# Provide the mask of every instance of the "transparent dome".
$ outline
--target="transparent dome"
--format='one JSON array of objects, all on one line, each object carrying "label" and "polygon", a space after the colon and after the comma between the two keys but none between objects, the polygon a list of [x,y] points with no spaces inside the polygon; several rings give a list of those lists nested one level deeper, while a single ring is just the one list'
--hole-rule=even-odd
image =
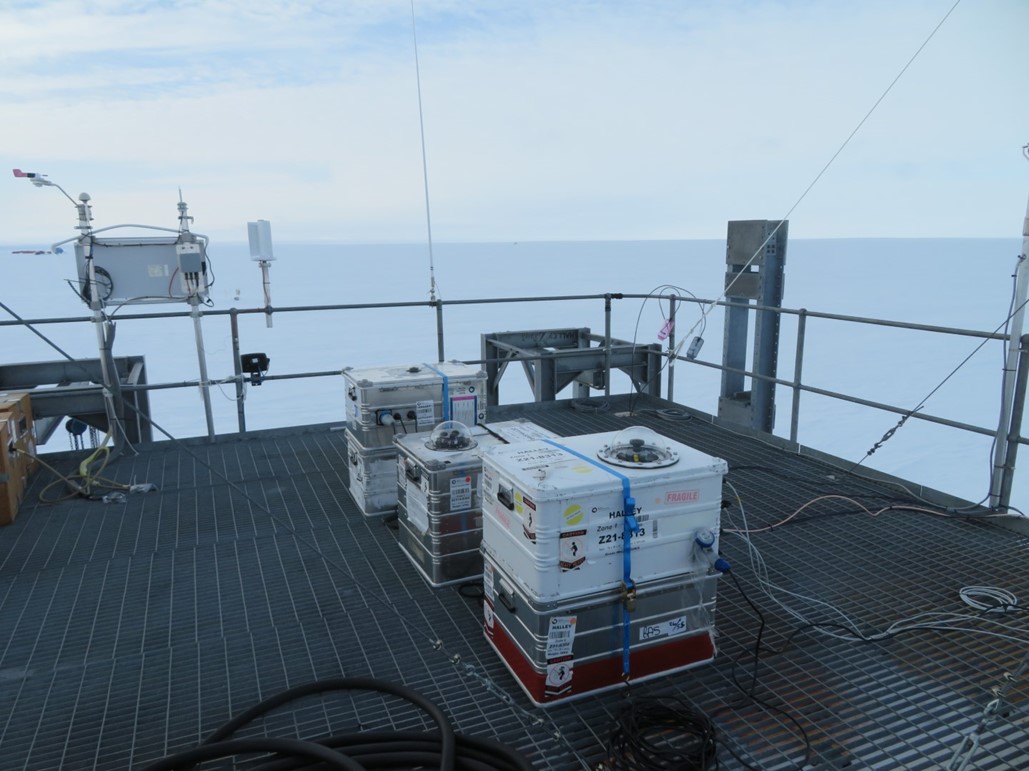
[{"label": "transparent dome", "polygon": [[457,421],[444,421],[435,427],[426,443],[426,447],[433,450],[442,451],[456,451],[465,450],[475,447],[477,443],[467,425]]},{"label": "transparent dome", "polygon": [[669,466],[679,461],[679,456],[669,445],[668,440],[650,429],[640,426],[633,426],[623,430],[614,436],[611,442],[601,447],[597,454],[600,459],[614,465],[637,468],[656,468]]}]

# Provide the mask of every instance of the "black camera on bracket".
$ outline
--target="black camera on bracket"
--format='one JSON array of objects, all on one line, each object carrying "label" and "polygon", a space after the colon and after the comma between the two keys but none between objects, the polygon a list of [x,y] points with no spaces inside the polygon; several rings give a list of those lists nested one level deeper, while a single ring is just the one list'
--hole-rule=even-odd
[{"label": "black camera on bracket", "polygon": [[249,353],[247,354],[242,354],[240,358],[242,371],[249,375],[249,382],[253,385],[262,385],[264,374],[268,371],[270,360],[268,356],[264,353]]}]

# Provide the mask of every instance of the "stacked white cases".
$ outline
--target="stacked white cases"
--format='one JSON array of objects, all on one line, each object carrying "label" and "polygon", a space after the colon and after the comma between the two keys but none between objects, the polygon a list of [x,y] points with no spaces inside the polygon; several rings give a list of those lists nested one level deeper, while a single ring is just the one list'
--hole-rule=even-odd
[{"label": "stacked white cases", "polygon": [[717,575],[711,567],[718,549],[722,479],[727,463],[637,426],[623,431],[489,448],[483,455],[483,488],[484,616],[486,636],[531,700],[542,706],[705,663],[715,656],[713,617]]},{"label": "stacked white cases", "polygon": [[397,511],[397,479],[395,435],[429,430],[443,420],[457,420],[472,425],[484,421],[486,374],[480,368],[458,362],[442,362],[435,364],[386,366],[343,370],[346,387],[347,440],[350,457],[350,492],[365,516],[376,516]]},{"label": "stacked white cases", "polygon": [[481,451],[493,445],[558,436],[526,420],[513,420],[469,427],[453,421],[442,423],[429,433],[411,434],[394,437],[397,450],[399,542],[402,550],[430,585],[437,587],[482,576]]}]

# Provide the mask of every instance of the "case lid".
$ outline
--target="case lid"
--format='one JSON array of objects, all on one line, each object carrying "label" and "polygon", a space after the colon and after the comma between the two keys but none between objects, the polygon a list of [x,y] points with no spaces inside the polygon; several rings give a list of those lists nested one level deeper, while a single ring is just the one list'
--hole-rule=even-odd
[{"label": "case lid", "polygon": [[491,447],[483,452],[484,461],[521,490],[533,493],[538,500],[560,499],[590,493],[620,493],[623,488],[618,476],[628,477],[634,490],[663,485],[676,481],[720,478],[727,470],[726,461],[661,436],[651,447],[660,447],[677,456],[679,462],[622,465],[617,466],[599,458],[600,453],[615,446],[620,432],[606,432],[547,441],[541,440]]}]

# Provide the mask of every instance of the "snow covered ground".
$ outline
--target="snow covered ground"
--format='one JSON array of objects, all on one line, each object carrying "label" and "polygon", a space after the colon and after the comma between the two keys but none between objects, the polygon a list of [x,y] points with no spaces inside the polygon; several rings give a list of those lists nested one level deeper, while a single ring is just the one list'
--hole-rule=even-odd
[{"label": "snow covered ground", "polygon": [[[989,331],[1001,326],[1009,310],[1012,274],[1021,241],[1013,239],[888,239],[792,240],[788,245],[784,306]],[[646,293],[663,284],[676,284],[705,299],[719,296],[724,268],[724,241],[548,242],[436,244],[434,252],[437,282],[444,300],[617,292]],[[811,319],[808,323],[803,379],[806,384],[908,408],[916,405],[978,345],[979,340]],[[332,370],[347,366],[432,361],[436,358],[435,313],[428,308],[279,314],[269,330],[261,316],[240,317],[242,351],[264,351],[271,357],[271,374]],[[428,250],[424,244],[278,244],[271,273],[273,306],[428,300]],[[987,494],[991,440],[985,437],[910,419],[866,464],[976,502]],[[481,333],[566,326],[604,329],[602,300],[457,306],[445,308],[446,358],[479,359]],[[75,278],[72,255],[11,255],[24,244],[0,247],[4,302],[26,318],[86,315],[86,309],[63,280]],[[799,440],[808,445],[855,462],[898,421],[896,415],[806,393],[801,398]],[[341,377],[273,382],[247,390],[246,409],[249,429],[343,420]],[[119,322],[115,353],[146,355],[150,383],[181,382],[198,378],[192,323],[187,318]],[[999,415],[1002,345],[991,341],[925,404],[926,413],[993,428]],[[216,308],[252,308],[261,305],[260,273],[243,243],[213,243],[210,250],[217,278],[211,294]],[[198,388],[152,392],[154,419],[175,436],[196,436],[206,432]],[[652,342],[663,320],[658,302],[622,299],[613,304],[613,333],[622,339]],[[717,370],[678,363],[675,375],[675,400],[716,413],[720,379]],[[0,327],[3,361],[18,362],[60,358],[26,328]],[[204,319],[206,350],[212,380],[232,375],[228,318]],[[96,336],[90,323],[47,325],[41,329],[74,357],[96,357]],[[232,385],[213,390],[216,429],[225,432],[237,430]],[[708,317],[701,360],[721,362],[722,314],[715,308]],[[796,317],[784,317],[780,349],[780,378],[793,378]],[[500,389],[504,403],[532,398],[519,371],[510,370]],[[777,396],[777,434],[789,436],[792,392],[781,387]],[[700,318],[695,306],[681,309],[677,331],[681,339]],[[1016,478],[1013,505],[1029,509],[1029,489]],[[66,449],[65,436],[59,431],[50,447]],[[164,304],[159,310],[185,310]]]}]

